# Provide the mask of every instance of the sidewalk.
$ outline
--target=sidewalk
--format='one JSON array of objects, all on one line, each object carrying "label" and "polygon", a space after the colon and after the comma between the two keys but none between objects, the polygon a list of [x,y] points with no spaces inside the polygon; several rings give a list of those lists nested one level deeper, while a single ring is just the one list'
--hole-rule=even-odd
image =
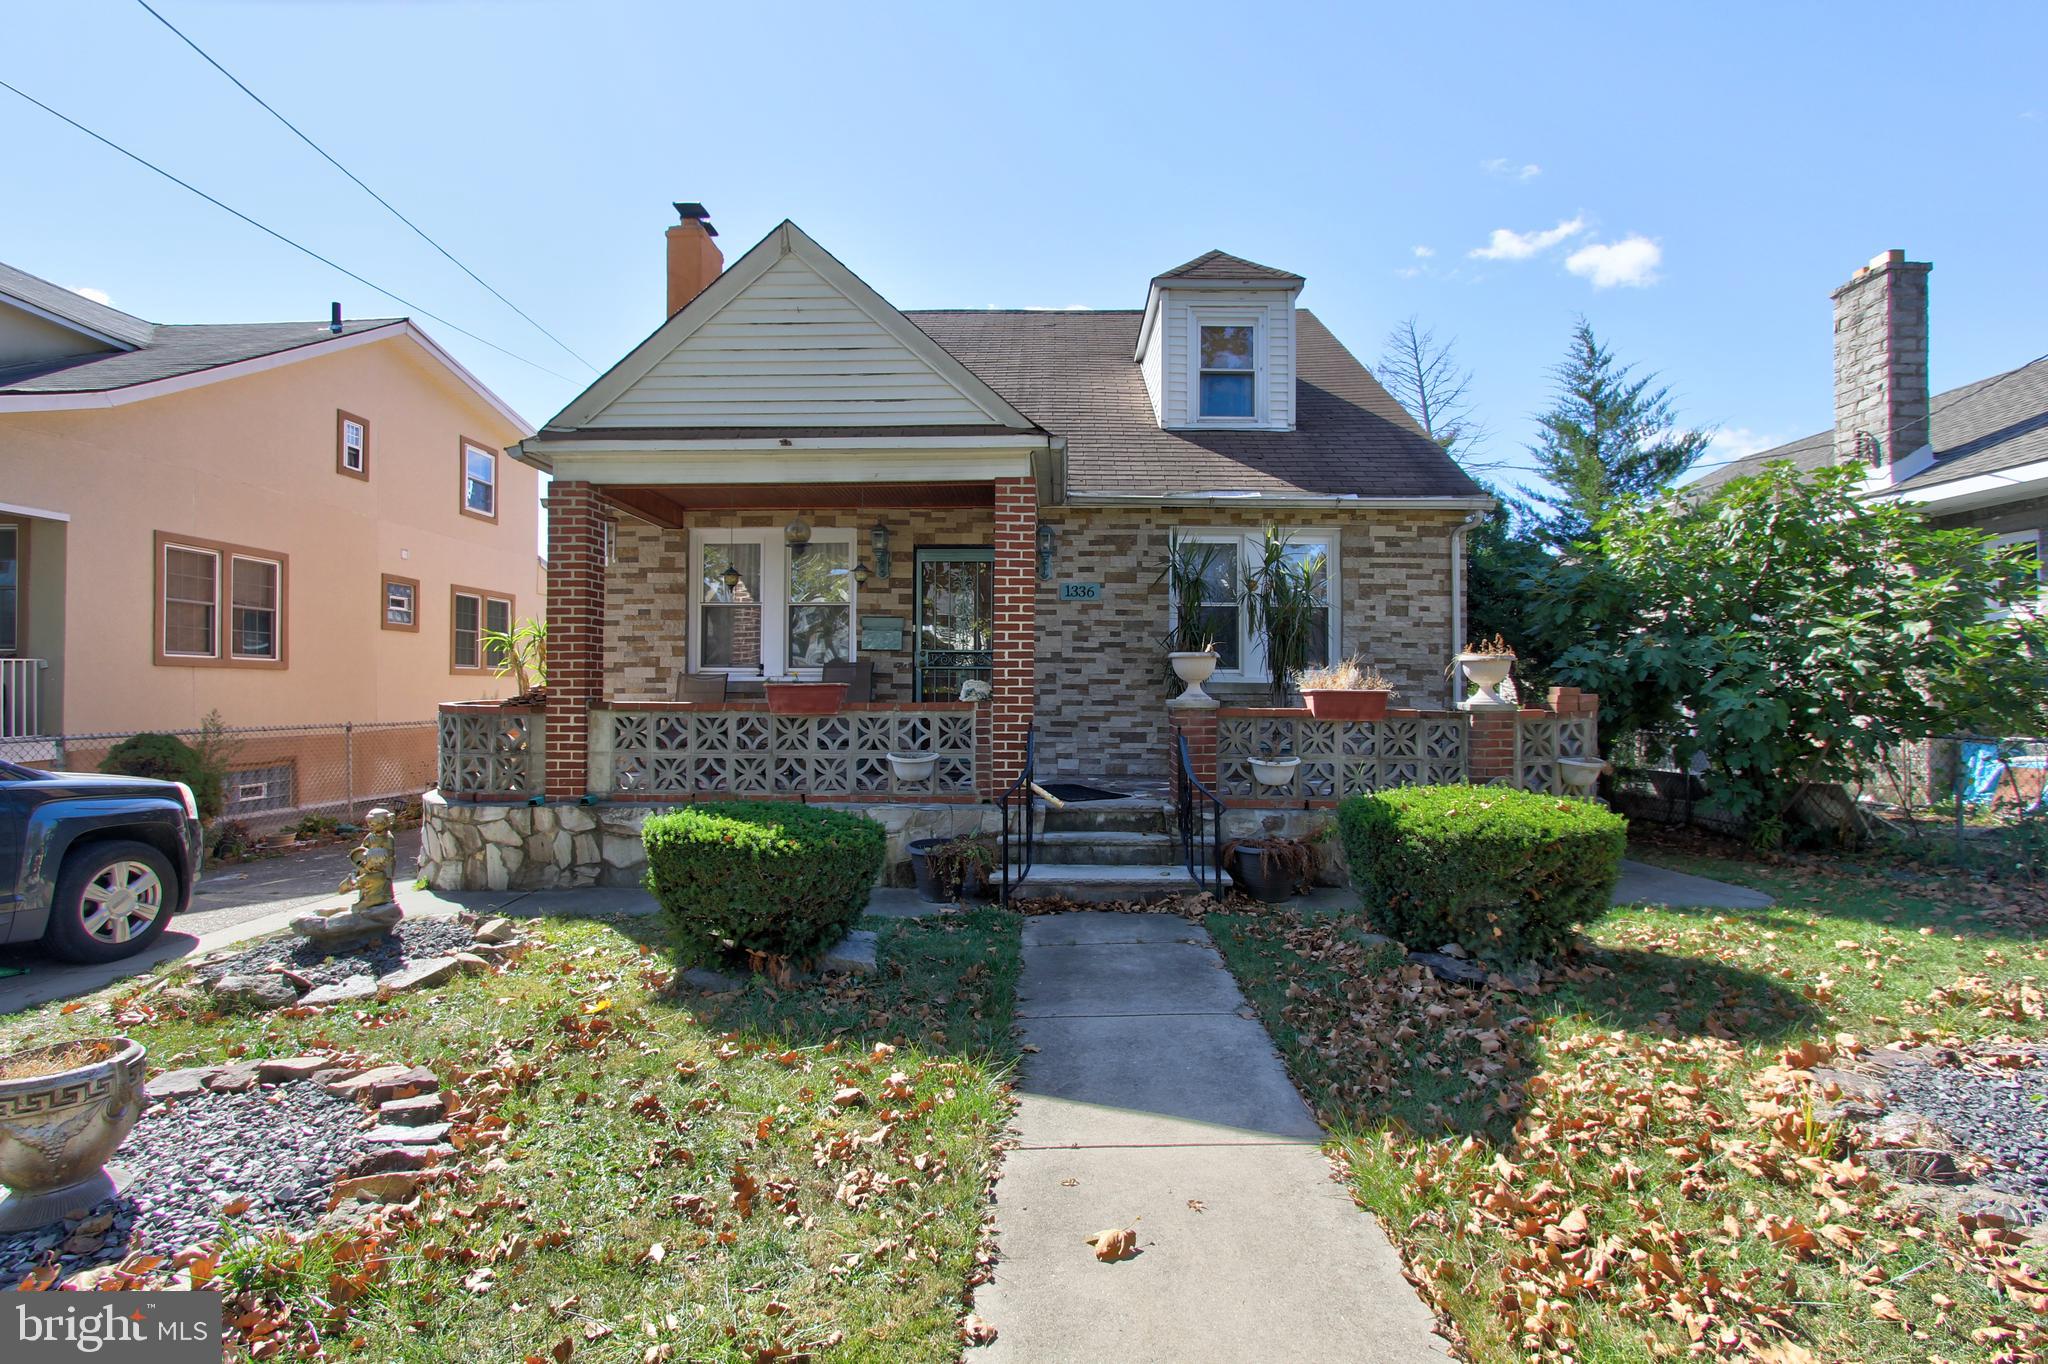
[{"label": "sidewalk", "polygon": [[[996,1342],[968,1358],[990,1364],[1115,1360],[1128,1364],[1261,1360],[1438,1361],[1449,1358],[1428,1310],[1402,1276],[1399,1260],[1371,1216],[1355,1207],[1320,1151],[1321,1132],[1203,929],[1176,917],[1080,912],[1026,920],[1018,1017],[1027,1052],[1019,1087],[1016,1141],[996,1190],[1000,1255],[994,1279],[976,1292],[976,1311],[999,1330]],[[1100,1229],[1135,1227],[1140,1254],[1119,1263],[1099,1263],[1083,1239]]]}]

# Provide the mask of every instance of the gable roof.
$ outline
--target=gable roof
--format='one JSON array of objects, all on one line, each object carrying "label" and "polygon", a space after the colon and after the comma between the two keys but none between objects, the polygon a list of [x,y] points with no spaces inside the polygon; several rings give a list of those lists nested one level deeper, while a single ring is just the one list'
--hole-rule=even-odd
[{"label": "gable roof", "polygon": [[[551,431],[642,429],[680,420],[692,427],[748,427],[757,435],[789,425],[863,426],[986,426],[990,432],[1032,432],[1032,421],[788,219],[782,222],[546,424]],[[739,376],[730,372],[733,346],[745,347],[749,369]],[[814,390],[835,382],[839,397],[820,400]],[[855,353],[875,359],[858,364],[838,358]],[[746,399],[735,398],[736,385],[745,385]]]},{"label": "gable roof", "polygon": [[0,304],[11,300],[80,332],[124,346],[146,345],[153,327],[151,323],[0,262]]},{"label": "gable roof", "polygon": [[[1937,394],[1930,401],[1930,440],[1935,462],[1894,486],[1887,492],[1917,492],[1951,481],[2048,460],[2048,356],[2024,366]],[[1834,463],[1832,429],[1734,461],[1694,481],[1689,488],[1709,489],[1735,478],[1756,474],[1768,463],[1786,459],[1802,470],[1812,470]]]},{"label": "gable roof", "polygon": [[1069,495],[1174,496],[1253,493],[1272,497],[1483,498],[1485,494],[1309,310],[1296,311],[1296,429],[1292,432],[1162,429],[1131,354],[1143,316],[1142,311],[911,311],[907,317],[1046,430],[1066,439]]},{"label": "gable roof", "polygon": [[1218,250],[1212,250],[1156,277],[1154,281],[1171,279],[1205,281],[1268,281],[1278,283],[1298,284],[1306,282],[1302,276],[1246,260]]},{"label": "gable roof", "polygon": [[[0,395],[105,392],[189,375],[336,339],[325,322],[150,325],[150,335],[134,349],[72,356],[0,372]],[[405,320],[386,318],[344,321],[341,337],[405,325]]]}]

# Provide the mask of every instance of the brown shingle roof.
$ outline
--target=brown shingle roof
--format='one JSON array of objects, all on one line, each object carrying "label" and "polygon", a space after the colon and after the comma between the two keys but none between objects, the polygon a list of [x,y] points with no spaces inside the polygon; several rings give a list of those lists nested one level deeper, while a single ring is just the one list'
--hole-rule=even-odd
[{"label": "brown shingle roof", "polygon": [[1294,432],[1163,430],[1154,415],[1134,353],[1142,315],[1139,311],[911,311],[906,316],[1039,426],[1067,440],[1068,489],[1076,495],[1256,492],[1272,495],[1347,494],[1370,497],[1476,497],[1484,494],[1309,310],[1296,309],[1296,424]]},{"label": "brown shingle roof", "polygon": [[1227,281],[1247,280],[1302,283],[1304,277],[1227,254],[1219,250],[1212,250],[1156,277],[1157,280],[1173,279]]}]

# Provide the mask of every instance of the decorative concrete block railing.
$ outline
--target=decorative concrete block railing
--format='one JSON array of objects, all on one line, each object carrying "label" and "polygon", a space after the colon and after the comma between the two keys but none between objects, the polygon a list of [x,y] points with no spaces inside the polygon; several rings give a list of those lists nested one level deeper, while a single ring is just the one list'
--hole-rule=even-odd
[{"label": "decorative concrete block railing", "polygon": [[1518,717],[1516,750],[1514,763],[1515,783],[1529,790],[1562,795],[1571,793],[1571,783],[1566,780],[1561,760],[1598,760],[1597,714],[1523,710]]},{"label": "decorative concrete block railing", "polygon": [[[592,708],[589,747],[589,791],[608,800],[666,800],[704,796],[762,796],[859,801],[963,801],[979,799],[977,709],[973,703],[851,703],[831,715],[777,715],[760,702],[703,703],[616,703]],[[918,780],[900,777],[888,757],[892,754],[933,758],[931,774]]]},{"label": "decorative concrete block railing", "polygon": [[445,799],[473,801],[528,801],[541,797],[545,770],[544,706],[479,701],[442,703],[439,707],[438,786]]},{"label": "decorative concrete block railing", "polygon": [[[1455,783],[1468,780],[1469,717],[1458,712],[1394,714],[1375,721],[1319,720],[1305,709],[1224,707],[1218,711],[1217,748],[1218,794],[1229,802],[1327,800],[1404,785]],[[1289,783],[1277,787],[1254,780],[1252,759],[1286,756],[1298,759]]]}]

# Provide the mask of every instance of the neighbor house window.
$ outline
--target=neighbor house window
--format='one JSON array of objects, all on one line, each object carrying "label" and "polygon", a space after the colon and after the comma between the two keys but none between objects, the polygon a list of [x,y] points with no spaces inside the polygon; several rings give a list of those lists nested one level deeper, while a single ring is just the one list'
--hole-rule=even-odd
[{"label": "neighbor house window", "polygon": [[19,523],[0,523],[0,655],[16,653],[20,645],[20,593],[23,575],[21,571],[22,532]]},{"label": "neighbor house window", "polygon": [[464,439],[460,445],[462,468],[462,494],[461,509],[464,514],[494,521],[497,517],[496,482],[498,455],[494,449]]},{"label": "neighbor house window", "polygon": [[511,598],[471,588],[455,587],[452,591],[451,634],[451,666],[454,671],[478,671],[499,666],[502,661],[502,650],[488,644],[484,635],[493,632],[502,633],[510,630],[513,617],[514,604]]},{"label": "neighbor house window", "polygon": [[854,656],[856,606],[854,530],[828,527],[815,529],[806,544],[789,546],[780,531],[697,531],[692,536],[692,591],[696,627],[690,634],[692,670],[766,676],[816,675],[827,662],[850,661]]},{"label": "neighbor house window", "polygon": [[287,556],[262,550],[158,533],[156,537],[157,636],[154,653],[156,663],[173,665],[285,666]]},{"label": "neighbor house window", "polygon": [[[2008,551],[2016,548],[2021,551],[2021,559],[2032,568],[2037,581],[2044,581],[2044,586],[2035,603],[2037,613],[2048,609],[2048,579],[2043,575],[2042,544],[2043,532],[2036,530],[2003,534],[1990,537],[1988,544],[1995,550]],[[2009,609],[2001,608],[1992,613],[1991,619],[2000,619],[2012,614]]]},{"label": "neighbor house window", "polygon": [[225,782],[226,801],[224,815],[239,818],[288,810],[294,806],[295,768],[290,762],[280,764],[230,771]]},{"label": "neighbor house window", "polygon": [[1198,329],[1199,370],[1199,417],[1207,419],[1254,419],[1257,414],[1257,369],[1256,326],[1250,323],[1199,324]]},{"label": "neighbor house window", "polygon": [[367,462],[368,425],[367,420],[343,411],[337,413],[337,472],[364,480],[368,479]]},{"label": "neighbor house window", "polygon": [[419,584],[417,580],[387,574],[382,576],[381,587],[382,609],[381,624],[383,629],[405,631],[418,631],[418,600]]},{"label": "neighbor house window", "polygon": [[[1201,530],[1182,533],[1183,542],[1215,547],[1203,571],[1202,631],[1215,641],[1218,655],[1217,676],[1224,681],[1264,682],[1270,678],[1264,639],[1243,602],[1245,586],[1253,582],[1263,563],[1263,536],[1259,531]],[[1316,603],[1307,663],[1322,666],[1338,655],[1337,613],[1332,609],[1332,584],[1337,564],[1338,534],[1334,531],[1303,529],[1289,531],[1286,561],[1295,570],[1307,569]]]}]

